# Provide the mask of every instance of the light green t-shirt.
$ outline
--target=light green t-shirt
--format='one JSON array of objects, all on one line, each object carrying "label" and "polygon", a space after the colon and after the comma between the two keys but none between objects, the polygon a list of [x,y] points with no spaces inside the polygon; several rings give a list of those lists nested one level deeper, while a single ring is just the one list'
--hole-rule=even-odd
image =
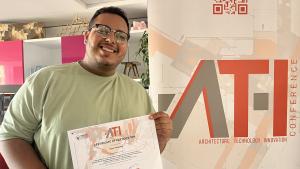
[{"label": "light green t-shirt", "polygon": [[154,110],[148,95],[142,86],[126,76],[116,73],[112,76],[108,77],[102,77],[89,72],[84,69],[77,63],[73,63],[63,65],[51,66],[43,69],[30,76],[16,94],[10,104],[0,129],[0,140],[5,140],[15,138],[20,138],[34,144],[40,153],[41,158],[50,169],[69,169],[73,168],[67,135],[68,130],[134,117],[148,114]]}]

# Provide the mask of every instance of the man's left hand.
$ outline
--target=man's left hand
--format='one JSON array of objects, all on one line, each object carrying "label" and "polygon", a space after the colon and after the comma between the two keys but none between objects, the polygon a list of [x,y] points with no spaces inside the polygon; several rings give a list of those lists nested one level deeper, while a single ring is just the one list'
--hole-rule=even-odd
[{"label": "man's left hand", "polygon": [[158,140],[159,144],[160,152],[162,153],[165,147],[171,136],[173,128],[172,124],[172,120],[170,119],[169,115],[163,112],[158,112],[154,113],[151,113],[149,118],[155,120],[155,123]]}]

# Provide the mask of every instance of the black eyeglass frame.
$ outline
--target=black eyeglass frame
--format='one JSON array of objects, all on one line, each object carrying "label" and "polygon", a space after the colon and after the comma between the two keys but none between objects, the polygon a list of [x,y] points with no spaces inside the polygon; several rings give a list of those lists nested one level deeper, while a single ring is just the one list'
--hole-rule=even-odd
[{"label": "black eyeglass frame", "polygon": [[93,28],[98,28],[99,26],[103,26],[109,28],[111,34],[112,31],[114,33],[114,37],[116,32],[120,32],[126,34],[127,36],[127,40],[126,38],[127,42],[130,38],[130,34],[125,32],[121,30],[115,30],[110,27],[110,26],[103,24],[95,24],[90,28],[89,29],[90,32]]}]

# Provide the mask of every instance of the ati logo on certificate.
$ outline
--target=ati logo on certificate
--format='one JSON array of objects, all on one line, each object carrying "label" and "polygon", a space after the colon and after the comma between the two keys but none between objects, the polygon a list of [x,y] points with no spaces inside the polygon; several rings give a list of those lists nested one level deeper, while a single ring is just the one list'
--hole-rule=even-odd
[{"label": "ati logo on certificate", "polygon": [[[106,134],[106,138],[115,137],[121,137],[122,136],[121,127],[119,126],[115,126],[117,127],[113,127],[109,128]],[[132,128],[131,127],[130,128],[131,124],[127,124],[129,125],[128,128],[128,129]],[[136,130],[136,125],[135,128]]]},{"label": "ati logo on certificate", "polygon": [[154,121],[149,119],[149,116],[142,116],[140,117],[112,122],[68,131],[68,135],[72,158],[74,169],[99,169],[97,168],[106,169],[154,169],[152,168],[162,169],[161,159]]}]

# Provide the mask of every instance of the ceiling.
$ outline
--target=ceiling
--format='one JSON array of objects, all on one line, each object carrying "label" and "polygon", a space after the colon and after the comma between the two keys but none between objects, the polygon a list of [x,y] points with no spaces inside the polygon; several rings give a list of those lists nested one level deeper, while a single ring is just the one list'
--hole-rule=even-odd
[{"label": "ceiling", "polygon": [[56,26],[70,24],[73,18],[77,16],[81,17],[85,17],[89,20],[96,10],[104,6],[117,6],[123,9],[127,14],[129,18],[143,18],[147,16],[147,0],[102,0],[103,2],[96,5],[88,6],[81,2],[81,0],[7,0],[0,2],[0,23],[24,23],[32,21],[38,21],[44,23],[46,27]]}]

